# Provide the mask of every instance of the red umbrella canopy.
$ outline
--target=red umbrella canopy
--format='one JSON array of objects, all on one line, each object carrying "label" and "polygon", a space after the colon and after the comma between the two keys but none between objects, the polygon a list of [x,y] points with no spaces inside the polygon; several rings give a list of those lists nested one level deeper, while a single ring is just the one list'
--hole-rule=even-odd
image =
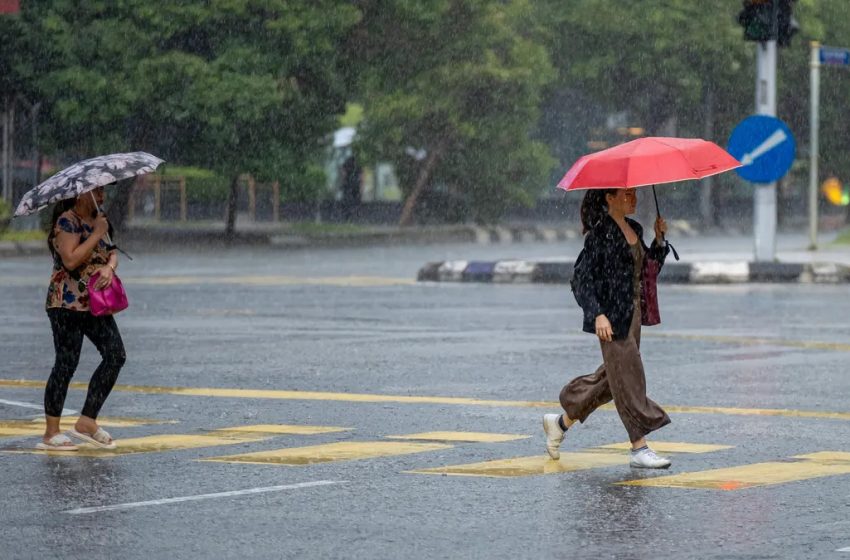
[{"label": "red umbrella canopy", "polygon": [[645,137],[581,157],[570,169],[558,184],[558,188],[565,190],[574,190],[600,188],[630,188],[702,178],[736,168],[743,165],[723,149],[711,142],[700,139],[657,137]]}]

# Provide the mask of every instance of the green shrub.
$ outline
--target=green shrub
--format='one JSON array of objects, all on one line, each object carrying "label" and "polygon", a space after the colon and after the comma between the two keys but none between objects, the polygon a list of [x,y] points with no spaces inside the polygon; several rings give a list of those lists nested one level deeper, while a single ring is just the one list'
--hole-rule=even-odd
[{"label": "green shrub", "polygon": [[3,199],[0,199],[0,234],[4,233],[9,227],[11,221],[12,211],[11,206],[8,202]]}]

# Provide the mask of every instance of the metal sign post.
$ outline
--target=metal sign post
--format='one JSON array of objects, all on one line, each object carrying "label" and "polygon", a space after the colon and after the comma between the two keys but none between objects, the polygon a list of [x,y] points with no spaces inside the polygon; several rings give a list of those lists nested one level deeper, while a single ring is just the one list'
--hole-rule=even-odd
[{"label": "metal sign post", "polygon": [[810,75],[810,164],[809,185],[809,226],[810,250],[817,250],[818,220],[818,175],[819,153],[819,106],[820,66],[833,66],[850,67],[850,49],[821,46],[819,42],[811,42]]},{"label": "metal sign post", "polygon": [[818,196],[817,192],[819,149],[819,100],[820,78],[820,43],[812,41],[811,46],[810,75],[810,151],[809,196],[809,250],[817,250],[818,222]]},{"label": "metal sign post", "polygon": [[[757,184],[755,188],[754,205],[754,224],[755,260],[762,262],[775,260],[776,247],[777,204],[776,181],[765,184]],[[757,46],[756,114],[762,115],[775,116],[776,112],[776,77],[777,45],[775,40],[761,42]]]}]

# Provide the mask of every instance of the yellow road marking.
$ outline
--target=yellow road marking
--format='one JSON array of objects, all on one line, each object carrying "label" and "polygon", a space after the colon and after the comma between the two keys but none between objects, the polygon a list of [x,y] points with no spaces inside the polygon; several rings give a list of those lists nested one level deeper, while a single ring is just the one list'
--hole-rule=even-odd
[{"label": "yellow road marking", "polygon": [[417,470],[406,472],[415,474],[492,477],[502,478],[564,473],[610,466],[628,464],[628,456],[619,453],[583,452],[562,453],[559,461],[552,460],[547,455],[523,457]]},{"label": "yellow road marking", "polygon": [[850,453],[846,452],[841,452],[823,451],[809,454],[800,455],[793,457],[796,459],[812,460],[820,463],[827,464],[829,463],[844,464],[850,463]]},{"label": "yellow road marking", "polygon": [[280,434],[301,435],[312,435],[348,431],[352,428],[320,426],[263,424],[257,425],[241,426],[216,430],[216,432],[237,433],[265,434],[274,435]]},{"label": "yellow road marking", "polygon": [[434,443],[380,442],[339,442],[329,444],[295,448],[288,448],[244,454],[209,458],[201,461],[236,463],[268,464],[293,466],[332,462],[365,459],[410,454],[451,448],[453,446]]},{"label": "yellow road marking", "polygon": [[[0,437],[32,436],[44,434],[44,418],[37,418],[30,420],[14,420],[0,421]],[[98,423],[103,427],[132,427],[156,424],[177,423],[173,421],[167,421],[129,418],[116,418],[99,418]],[[60,429],[65,430],[72,429],[78,418],[75,415],[61,418],[60,425]]]},{"label": "yellow road marking", "polygon": [[[653,450],[663,453],[690,453],[694,454],[707,453],[733,448],[733,446],[725,445],[700,444],[677,442],[667,442],[652,440],[651,445]],[[599,446],[594,449],[616,450],[627,451],[631,450],[631,444],[627,442]]]},{"label": "yellow road marking", "polygon": [[45,454],[78,457],[109,457],[132,454],[165,452],[171,451],[220,446],[261,441],[268,438],[268,436],[245,434],[241,437],[234,437],[225,433],[220,435],[204,434],[193,435],[171,434],[149,436],[125,439],[116,439],[117,448],[112,450],[98,448],[89,444],[80,444],[77,452],[44,451],[35,449],[12,449],[2,450],[7,452]]},{"label": "yellow road marking", "polygon": [[[408,396],[353,393],[341,393],[310,391],[241,389],[229,388],[205,388],[116,385],[113,391],[147,394],[166,394],[182,396],[287,400],[305,400],[373,403],[434,404],[520,408],[560,409],[560,403],[549,401],[493,400],[461,397]],[[755,416],[767,416],[845,420],[850,420],[850,413],[843,412],[721,407],[662,405],[669,412],[688,414],[709,414]],[[0,387],[29,388],[44,388],[44,382],[25,380],[0,380]],[[74,389],[86,390],[87,384],[75,382],[69,386]],[[613,411],[614,407],[608,403],[599,409]]]},{"label": "yellow road marking", "polygon": [[[456,397],[404,396],[371,394],[281,390],[268,390],[216,388],[167,387],[119,385],[115,385],[113,391],[149,394],[167,394],[183,396],[288,400],[305,400],[382,403],[475,405],[482,406],[552,408],[559,404],[552,402],[485,400],[472,398]],[[44,382],[24,380],[0,380],[0,386],[15,387],[44,388]],[[75,382],[70,384],[70,388],[83,390],[87,389],[87,384]]]},{"label": "yellow road marking", "polygon": [[[563,473],[611,466],[628,464],[629,443],[615,443],[579,452],[562,453],[559,461],[553,461],[546,455],[540,455],[424,469],[408,472],[418,474],[440,474],[460,476],[505,477],[519,477]],[[732,446],[653,441],[653,449],[666,453],[707,453],[730,448]]]},{"label": "yellow road marking", "polygon": [[[111,450],[102,449],[86,443],[79,444],[79,450],[70,456],[105,457],[120,455],[161,452],[263,441],[271,437],[284,434],[309,435],[346,431],[348,428],[300,425],[255,425],[230,427],[214,430],[204,434],[173,434],[155,435],[136,438],[116,438],[117,449]],[[16,453],[42,453],[69,456],[69,452],[60,452],[16,448],[1,450]],[[43,434],[43,427],[36,433]]]},{"label": "yellow road marking", "polygon": [[709,335],[673,333],[646,333],[645,336],[652,338],[672,338],[682,340],[714,342],[740,346],[781,346],[794,348],[850,352],[850,344],[816,341],[808,341],[759,337],[716,335]]},{"label": "yellow road marking", "polygon": [[386,437],[390,439],[409,440],[442,441],[467,442],[497,443],[525,439],[532,437],[527,435],[502,434],[492,433],[470,432],[439,431],[402,435],[391,435]]},{"label": "yellow road marking", "polygon": [[618,483],[619,485],[696,489],[706,489],[730,491],[780,484],[824,477],[850,474],[850,453],[836,452],[821,452],[796,457],[790,461],[774,461],[734,467],[700,471]]},{"label": "yellow road marking", "polygon": [[229,284],[267,286],[301,285],[320,286],[355,287],[374,287],[415,285],[417,281],[406,278],[379,277],[367,276],[315,277],[303,277],[280,275],[242,275],[238,276],[177,276],[143,277],[131,278],[125,283],[145,285],[162,285],[166,286],[177,285],[212,284]]}]

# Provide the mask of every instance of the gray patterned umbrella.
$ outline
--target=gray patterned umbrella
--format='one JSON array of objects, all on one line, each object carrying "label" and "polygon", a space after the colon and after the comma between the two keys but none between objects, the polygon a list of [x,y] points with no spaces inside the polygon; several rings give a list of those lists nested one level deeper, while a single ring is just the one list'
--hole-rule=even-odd
[{"label": "gray patterned umbrella", "polygon": [[153,172],[164,160],[144,152],[134,152],[130,153],[120,153],[96,157],[79,162],[59,172],[25,194],[16,208],[15,216],[23,216],[37,212],[55,202],[75,197],[101,186],[120,180],[147,173]]}]

